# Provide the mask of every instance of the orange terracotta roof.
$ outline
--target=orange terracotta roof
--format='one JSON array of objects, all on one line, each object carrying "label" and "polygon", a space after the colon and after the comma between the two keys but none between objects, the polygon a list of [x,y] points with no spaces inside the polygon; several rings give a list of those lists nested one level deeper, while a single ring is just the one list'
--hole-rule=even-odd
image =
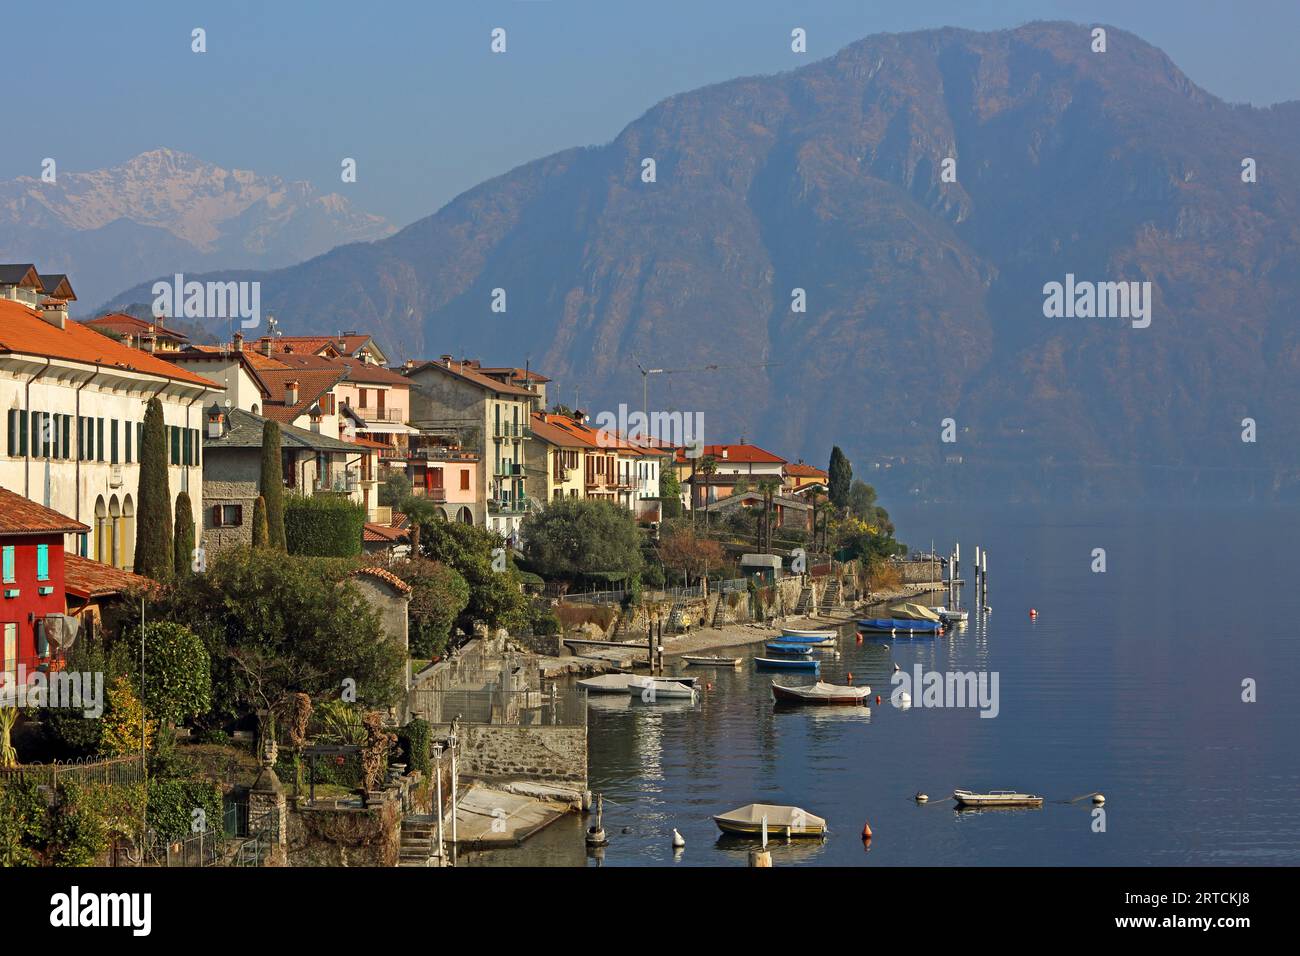
[{"label": "orange terracotta roof", "polygon": [[409,539],[408,531],[376,523],[366,522],[363,528],[363,541],[378,542],[393,542]]},{"label": "orange terracotta roof", "polygon": [[381,366],[368,364],[358,359],[350,357],[331,358],[313,354],[291,353],[276,353],[276,358],[286,366],[297,368],[347,368],[349,381],[370,384],[386,384],[394,386],[409,387],[411,382],[399,374]]},{"label": "orange terracotta roof", "polygon": [[[740,444],[716,444],[703,446],[701,457],[711,456],[721,463],[760,463],[785,464],[785,460],[753,444],[744,443]],[[676,452],[676,461],[686,462],[685,449],[678,448]]]},{"label": "orange terracotta roof", "polygon": [[211,381],[140,350],[129,347],[70,319],[62,330],[48,323],[30,307],[14,300],[0,300],[0,352],[45,357],[127,370],[214,389],[220,387]]},{"label": "orange terracotta roof", "polygon": [[369,576],[384,581],[402,593],[411,593],[413,588],[396,575],[386,569],[378,567],[366,567],[353,572],[353,576]]},{"label": "orange terracotta roof", "polygon": [[786,464],[785,472],[788,476],[797,477],[805,477],[825,479],[829,477],[827,472],[813,466],[799,462]]},{"label": "orange terracotta roof", "polygon": [[7,489],[0,487],[0,536],[14,535],[69,533],[79,533],[91,531],[89,527],[64,514],[46,507]]},{"label": "orange terracotta roof", "polygon": [[188,336],[161,326],[124,313],[109,313],[83,323],[94,328],[111,331],[120,334],[128,334],[137,336],[147,334],[155,334],[179,341],[188,341]]},{"label": "orange terracotta roof", "polygon": [[377,449],[392,450],[395,446],[371,439],[359,437],[341,439],[349,443],[364,447]]},{"label": "orange terracotta roof", "polygon": [[157,582],[147,577],[71,553],[65,553],[65,590],[75,596],[86,599],[143,590],[151,590],[157,587]]},{"label": "orange terracotta roof", "polygon": [[[342,378],[342,368],[336,368],[315,370],[285,368],[281,369],[264,369],[260,372],[275,400],[265,402],[262,411],[264,416],[283,423],[291,423],[304,414],[324,394],[332,389]],[[294,406],[287,406],[284,401],[287,384],[292,381],[299,382],[298,401]]]}]

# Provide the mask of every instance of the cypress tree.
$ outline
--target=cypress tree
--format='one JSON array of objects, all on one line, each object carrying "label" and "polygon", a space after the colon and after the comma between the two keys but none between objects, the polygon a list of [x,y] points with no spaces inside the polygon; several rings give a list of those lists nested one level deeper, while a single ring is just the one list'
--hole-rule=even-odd
[{"label": "cypress tree", "polygon": [[186,492],[182,491],[177,497],[175,505],[174,564],[176,575],[183,576],[191,573],[193,555],[196,543],[195,525],[193,519],[191,500]]},{"label": "cypress tree", "polygon": [[268,420],[264,422],[261,465],[261,496],[265,501],[265,510],[268,533],[268,546],[275,550],[286,551],[283,504],[283,487],[280,434],[278,423]]},{"label": "cypress tree", "polygon": [[173,570],[173,546],[171,500],[167,467],[167,442],[161,401],[155,397],[147,404],[139,450],[140,475],[137,497],[137,536],[134,568],[137,573],[161,580],[168,578]]},{"label": "cypress tree", "polygon": [[852,478],[852,470],[850,462],[837,445],[832,450],[828,471],[828,490],[830,499],[837,509],[847,508]]},{"label": "cypress tree", "polygon": [[252,547],[256,549],[266,549],[269,545],[269,539],[268,524],[266,514],[266,503],[264,497],[260,495],[256,499],[253,512],[252,537]]}]

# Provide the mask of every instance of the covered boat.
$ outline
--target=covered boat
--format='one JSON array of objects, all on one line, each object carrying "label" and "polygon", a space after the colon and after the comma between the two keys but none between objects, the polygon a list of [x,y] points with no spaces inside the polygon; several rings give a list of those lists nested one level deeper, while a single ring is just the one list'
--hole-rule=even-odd
[{"label": "covered boat", "polygon": [[622,674],[604,674],[576,681],[576,685],[592,694],[628,694],[628,681],[634,675]]},{"label": "covered boat", "polygon": [[958,806],[978,808],[1003,807],[1041,807],[1044,801],[1044,797],[1012,791],[1001,790],[984,793],[977,793],[957,788],[952,795]]},{"label": "covered boat", "polygon": [[761,836],[765,817],[768,836],[806,837],[821,837],[827,832],[826,820],[797,807],[754,803],[740,807],[727,813],[714,816],[715,822],[724,833],[746,836]]},{"label": "covered boat", "polygon": [[772,682],[772,690],[774,701],[818,705],[862,705],[870,696],[870,687],[866,686],[836,685],[818,680],[815,684],[800,686],[790,686]]},{"label": "covered boat", "polygon": [[867,632],[896,633],[934,635],[942,633],[943,627],[940,622],[935,622],[906,619],[886,618],[877,619],[862,619],[857,621],[857,626],[860,631]]},{"label": "covered boat", "polygon": [[940,616],[929,607],[915,603],[904,603],[888,608],[891,616],[898,619],[936,622],[940,622]]},{"label": "covered boat", "polygon": [[787,628],[783,628],[782,633],[785,637],[792,638],[833,639],[837,636],[837,632],[833,630],[806,630]]},{"label": "covered boat", "polygon": [[767,642],[765,646],[768,652],[783,655],[809,655],[813,645],[778,641]]},{"label": "covered boat", "polygon": [[755,657],[755,665],[760,669],[778,669],[810,671],[814,673],[819,673],[820,663],[817,659],[792,657],[780,658],[773,658]]}]

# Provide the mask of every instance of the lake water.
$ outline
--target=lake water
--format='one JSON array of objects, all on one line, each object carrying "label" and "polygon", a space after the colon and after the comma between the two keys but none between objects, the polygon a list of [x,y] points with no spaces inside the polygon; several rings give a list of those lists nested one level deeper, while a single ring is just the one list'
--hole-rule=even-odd
[{"label": "lake water", "polygon": [[[775,842],[774,865],[1211,865],[1300,863],[1300,827],[1293,803],[1300,790],[1300,642],[1300,597],[1295,560],[1300,521],[1294,513],[1260,509],[1156,512],[927,508],[893,513],[902,540],[945,552],[958,540],[968,567],[976,544],[988,548],[991,614],[940,638],[870,637],[860,644],[847,628],[836,657],[823,655],[822,679],[841,684],[847,671],[873,688],[871,708],[773,708],[768,688],[773,673],[757,673],[749,662],[734,672],[682,668],[713,683],[694,707],[604,700],[590,708],[590,788],[604,793],[609,844],[598,862],[582,846],[583,820],[567,817],[518,849],[471,855],[462,862],[481,865],[745,865],[748,844],[722,841],[710,815],[752,802],[793,804],[826,818],[832,831],[826,841]],[[998,672],[1000,714],[980,719],[978,709],[894,708],[889,700],[893,662],[905,670]],[[1024,790],[1048,798],[1041,810],[958,813],[944,799],[956,788]],[[1105,793],[1105,832],[1096,832],[1091,802],[1060,803],[1095,790]],[[1242,681],[1257,681],[1257,703],[1242,702]],[[1092,572],[1094,548],[1106,549],[1106,573]],[[670,841],[675,826],[687,845],[676,857]],[[858,837],[865,821],[875,833],[868,848]],[[914,803],[917,790],[932,796],[929,806]],[[734,651],[751,658],[762,644]]]}]

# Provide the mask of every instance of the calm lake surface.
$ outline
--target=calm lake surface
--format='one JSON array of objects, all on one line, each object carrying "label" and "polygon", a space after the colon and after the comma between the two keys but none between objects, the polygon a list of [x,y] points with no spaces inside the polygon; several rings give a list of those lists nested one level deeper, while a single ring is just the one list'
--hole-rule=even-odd
[{"label": "calm lake surface", "polygon": [[[842,684],[846,671],[873,688],[871,708],[773,708],[768,688],[773,672],[756,673],[750,662],[732,672],[671,666],[713,682],[694,707],[597,699],[590,707],[590,788],[604,793],[609,844],[599,861],[585,852],[581,818],[565,818],[518,849],[472,855],[461,862],[478,865],[744,866],[750,844],[722,841],[710,816],[750,802],[794,804],[829,820],[827,840],[773,844],[774,865],[1294,865],[1300,862],[1300,828],[1295,801],[1300,792],[1300,596],[1295,559],[1300,517],[1278,509],[1143,512],[1017,509],[977,510],[941,506],[893,511],[900,537],[917,549],[961,543],[965,577],[976,545],[988,548],[991,614],[941,638],[870,637],[860,645],[846,628],[836,657],[823,652],[823,679]],[[889,701],[893,662],[905,670],[997,671],[1001,713],[981,719],[977,709],[894,708]],[[956,788],[1026,790],[1049,799],[1041,810],[958,813],[944,799]],[[1095,832],[1090,801],[1059,803],[1095,790],[1106,794],[1105,832]],[[1106,548],[1107,573],[1091,572],[1093,548]],[[1244,678],[1258,682],[1258,702],[1241,702]],[[687,846],[676,856],[669,841],[676,826]],[[875,831],[868,850],[859,838],[864,821]],[[919,807],[911,798],[920,789],[932,803]],[[968,583],[963,604],[974,605],[973,586]],[[752,658],[762,644],[734,651]]]}]

